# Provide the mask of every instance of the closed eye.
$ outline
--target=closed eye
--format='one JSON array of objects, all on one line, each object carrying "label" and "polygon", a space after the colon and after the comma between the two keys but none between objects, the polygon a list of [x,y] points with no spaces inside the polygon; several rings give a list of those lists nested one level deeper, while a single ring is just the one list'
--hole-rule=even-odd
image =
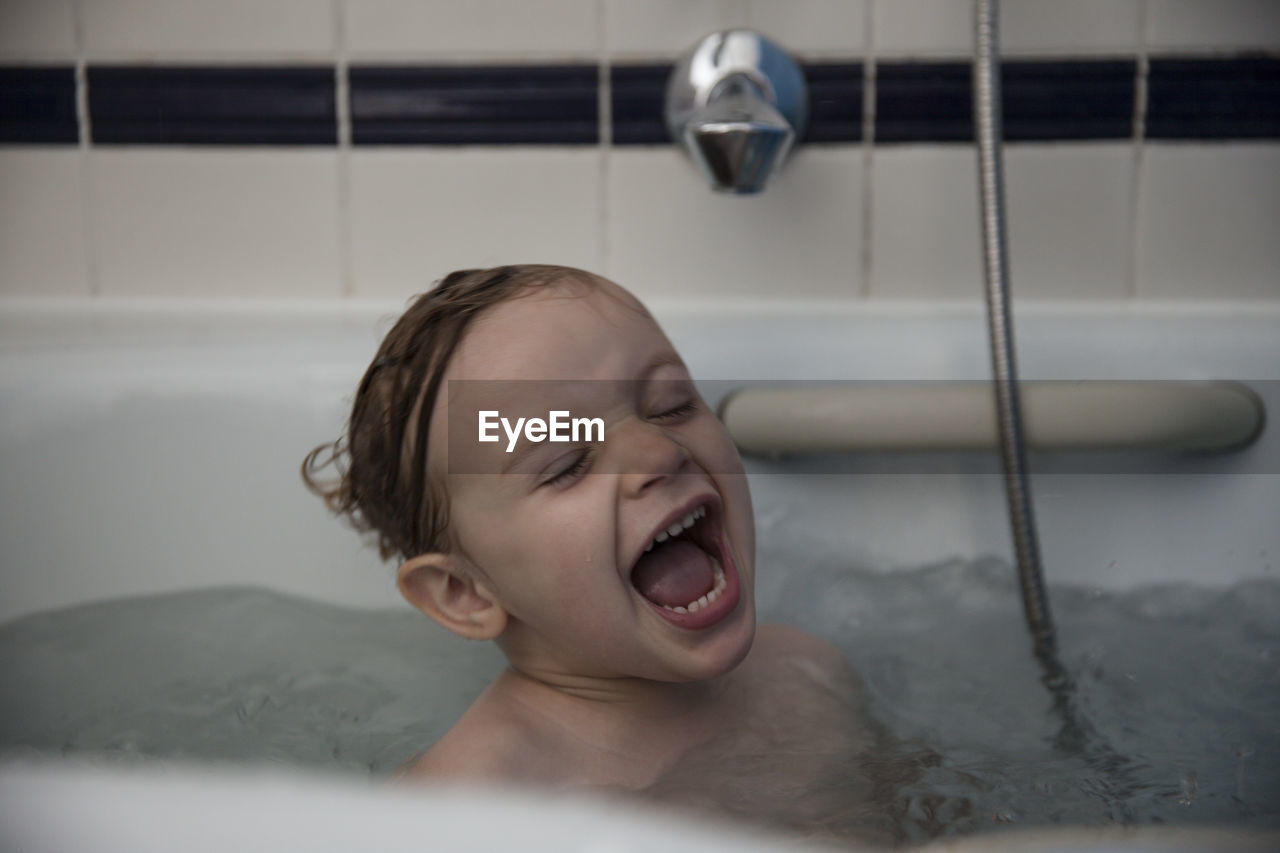
[{"label": "closed eye", "polygon": [[585,450],[575,456],[572,463],[542,482],[542,485],[556,485],[568,483],[585,473],[589,467],[590,457],[590,451]]},{"label": "closed eye", "polygon": [[697,400],[691,399],[680,405],[666,411],[652,415],[652,418],[661,420],[668,419],[674,419],[692,413],[697,407]]}]

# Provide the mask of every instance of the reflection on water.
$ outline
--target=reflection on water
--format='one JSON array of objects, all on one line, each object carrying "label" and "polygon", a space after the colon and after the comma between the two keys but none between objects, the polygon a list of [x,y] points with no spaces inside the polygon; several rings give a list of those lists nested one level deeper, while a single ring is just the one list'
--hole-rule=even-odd
[{"label": "reflection on water", "polygon": [[[1069,739],[1030,650],[1010,567],[994,560],[951,563],[885,574],[839,565],[813,566],[803,573],[769,570],[792,558],[764,551],[760,587],[762,618],[804,627],[838,644],[866,683],[872,714],[885,725],[858,766],[816,766],[811,790],[771,791],[766,782],[738,784],[736,810],[795,826],[841,820],[909,840],[1009,826],[1126,823],[1280,825],[1280,582],[1255,580],[1224,591],[1158,586],[1122,593],[1055,587],[1052,598],[1062,660],[1074,679],[1071,713],[1079,728]],[[265,761],[383,775],[441,735],[502,665],[492,646],[457,640],[415,613],[348,610],[250,589],[220,589],[97,604],[23,619],[0,627],[0,753]],[[722,778],[768,780],[772,763],[813,758],[711,751],[702,758],[718,764]],[[693,789],[672,778],[664,798],[696,799]]]}]

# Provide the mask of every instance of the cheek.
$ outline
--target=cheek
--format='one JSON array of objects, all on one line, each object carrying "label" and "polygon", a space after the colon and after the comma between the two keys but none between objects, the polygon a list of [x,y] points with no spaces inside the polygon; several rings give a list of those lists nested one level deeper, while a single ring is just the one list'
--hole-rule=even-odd
[{"label": "cheek", "polygon": [[492,507],[468,526],[466,542],[473,546],[467,549],[473,561],[492,577],[501,594],[506,593],[513,601],[554,600],[559,596],[571,602],[573,593],[593,576],[612,574],[614,519],[608,509],[613,503],[591,489],[593,478],[589,477],[569,490]]},{"label": "cheek", "polygon": [[545,499],[532,503],[520,511],[521,522],[530,535],[529,545],[537,554],[562,555],[566,560],[573,559],[580,565],[585,562],[595,563],[612,556],[612,552],[604,547],[612,542],[615,523],[611,509],[614,501],[599,487],[606,486],[608,478],[586,475],[581,481],[558,493],[548,493]]},{"label": "cheek", "polygon": [[726,474],[719,477],[719,487],[729,506],[727,517],[731,536],[740,547],[737,556],[749,573],[754,570],[755,542],[754,515],[749,488],[745,474]]},{"label": "cheek", "polygon": [[691,435],[695,450],[700,458],[704,469],[715,475],[740,475],[744,473],[743,464],[735,444],[722,423],[716,417],[708,416],[701,419],[694,428]]},{"label": "cheek", "polygon": [[703,457],[705,469],[710,473],[726,503],[726,518],[730,534],[741,553],[735,554],[749,571],[754,568],[755,540],[754,517],[749,487],[741,457],[723,425],[717,420],[711,420],[699,437],[705,450]]}]

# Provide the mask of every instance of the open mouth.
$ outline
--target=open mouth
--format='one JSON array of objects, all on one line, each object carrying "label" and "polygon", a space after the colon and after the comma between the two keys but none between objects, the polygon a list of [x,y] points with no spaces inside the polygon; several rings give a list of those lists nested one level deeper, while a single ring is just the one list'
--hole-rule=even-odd
[{"label": "open mouth", "polygon": [[739,595],[737,572],[726,545],[719,505],[711,501],[702,501],[677,514],[653,536],[631,570],[631,581],[634,588],[666,620],[684,628],[703,628],[718,622],[735,608]]}]

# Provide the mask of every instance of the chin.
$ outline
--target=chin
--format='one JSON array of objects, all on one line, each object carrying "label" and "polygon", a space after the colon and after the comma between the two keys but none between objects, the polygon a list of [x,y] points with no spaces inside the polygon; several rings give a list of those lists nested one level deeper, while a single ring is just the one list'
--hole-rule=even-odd
[{"label": "chin", "polygon": [[729,673],[743,662],[752,648],[756,631],[756,618],[753,602],[744,599],[741,612],[730,617],[731,624],[722,625],[723,629],[715,639],[707,642],[694,654],[682,673],[684,681],[698,681],[712,679]]},{"label": "chin", "polygon": [[756,631],[756,615],[753,602],[748,601],[745,605],[741,629],[742,636],[735,653],[725,670],[727,672],[737,667],[748,655],[754,642]]}]

